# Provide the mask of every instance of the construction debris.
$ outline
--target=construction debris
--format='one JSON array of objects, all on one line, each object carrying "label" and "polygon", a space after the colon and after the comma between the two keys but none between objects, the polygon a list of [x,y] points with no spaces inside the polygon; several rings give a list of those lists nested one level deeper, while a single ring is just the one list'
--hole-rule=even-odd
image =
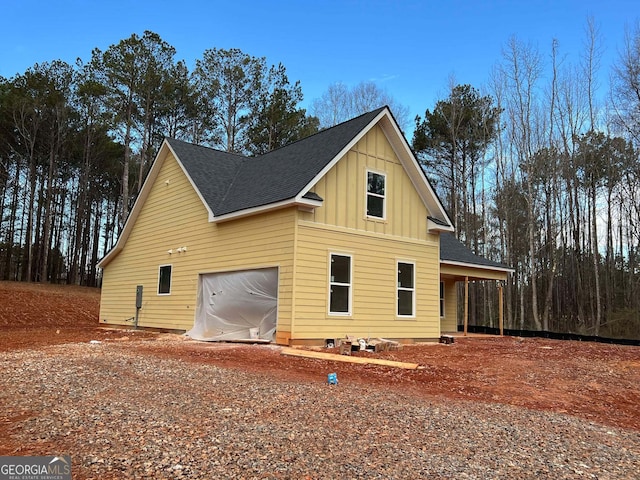
[{"label": "construction debris", "polygon": [[352,350],[352,345],[353,347],[352,341],[348,340],[344,340],[340,342],[339,347],[339,353],[342,355],[350,355]]},{"label": "construction debris", "polygon": [[380,352],[398,350],[402,350],[402,345],[398,342],[390,340],[380,338],[377,338],[369,340],[367,349],[373,349],[374,352]]},{"label": "construction debris", "polygon": [[387,351],[394,351],[401,350],[402,346],[399,342],[382,338],[368,338],[370,339],[358,338],[348,335],[344,338],[327,340],[325,345],[338,345],[340,354],[343,355],[349,355],[354,351],[368,351],[377,353]]},{"label": "construction debris", "polygon": [[319,359],[324,360],[364,364],[372,364],[414,370],[419,368],[419,364],[386,360],[374,358],[339,355],[321,352],[286,347],[282,347],[281,353],[285,355]]}]

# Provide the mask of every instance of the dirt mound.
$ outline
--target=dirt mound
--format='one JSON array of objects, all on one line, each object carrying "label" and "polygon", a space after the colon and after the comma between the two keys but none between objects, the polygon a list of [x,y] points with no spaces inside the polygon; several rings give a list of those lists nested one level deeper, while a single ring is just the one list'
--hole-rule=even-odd
[{"label": "dirt mound", "polygon": [[37,348],[48,345],[89,341],[94,339],[98,340],[113,337],[113,331],[99,327],[99,312],[100,290],[96,288],[2,281],[0,285],[0,328],[2,332],[0,344],[0,351],[29,348]]},{"label": "dirt mound", "polygon": [[0,282],[0,326],[16,327],[21,326],[70,326],[74,327],[91,326],[96,326],[98,322],[100,295],[100,289],[93,288],[73,286],[15,282]]},{"label": "dirt mound", "polygon": [[253,346],[186,341],[183,337],[129,329],[121,330],[100,326],[98,321],[100,292],[96,289],[77,287],[0,282],[0,351],[44,348],[50,345],[92,341],[114,341],[156,357],[175,358],[187,362],[212,364],[245,372],[259,372],[287,381],[325,381],[329,372],[337,372],[340,381],[366,384],[382,392],[395,389],[420,396],[470,400],[566,413],[597,422],[640,430],[640,347],[568,341],[506,337],[474,336],[459,338],[451,345],[427,344],[406,346],[403,350],[376,354],[357,353],[391,360],[421,364],[423,368],[411,371],[367,365],[347,364],[322,360],[286,357],[274,346]]}]

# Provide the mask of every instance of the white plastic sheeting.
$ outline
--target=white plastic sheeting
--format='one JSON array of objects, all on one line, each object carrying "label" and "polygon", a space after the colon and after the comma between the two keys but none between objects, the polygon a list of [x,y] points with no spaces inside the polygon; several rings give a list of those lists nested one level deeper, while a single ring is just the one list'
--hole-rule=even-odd
[{"label": "white plastic sheeting", "polygon": [[276,268],[228,272],[201,275],[198,290],[198,304],[193,328],[185,333],[196,340],[216,341],[250,339],[273,340],[276,328],[277,312],[278,272]]}]

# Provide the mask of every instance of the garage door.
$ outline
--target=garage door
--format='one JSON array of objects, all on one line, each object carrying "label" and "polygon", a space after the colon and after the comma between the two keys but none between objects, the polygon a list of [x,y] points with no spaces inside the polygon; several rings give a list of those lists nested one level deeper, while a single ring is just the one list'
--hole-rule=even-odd
[{"label": "garage door", "polygon": [[269,268],[200,275],[198,293],[198,304],[193,328],[186,334],[195,339],[213,341],[253,339],[273,341],[276,328],[277,314],[278,268]]}]

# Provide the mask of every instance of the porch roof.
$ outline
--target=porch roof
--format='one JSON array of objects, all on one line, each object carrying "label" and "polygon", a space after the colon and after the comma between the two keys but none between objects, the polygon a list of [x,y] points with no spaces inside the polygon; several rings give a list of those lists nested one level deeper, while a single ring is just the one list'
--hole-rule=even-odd
[{"label": "porch roof", "polygon": [[440,272],[442,276],[456,277],[461,280],[467,277],[471,280],[506,280],[508,273],[515,272],[512,268],[498,262],[484,258],[475,254],[450,233],[440,233]]}]

